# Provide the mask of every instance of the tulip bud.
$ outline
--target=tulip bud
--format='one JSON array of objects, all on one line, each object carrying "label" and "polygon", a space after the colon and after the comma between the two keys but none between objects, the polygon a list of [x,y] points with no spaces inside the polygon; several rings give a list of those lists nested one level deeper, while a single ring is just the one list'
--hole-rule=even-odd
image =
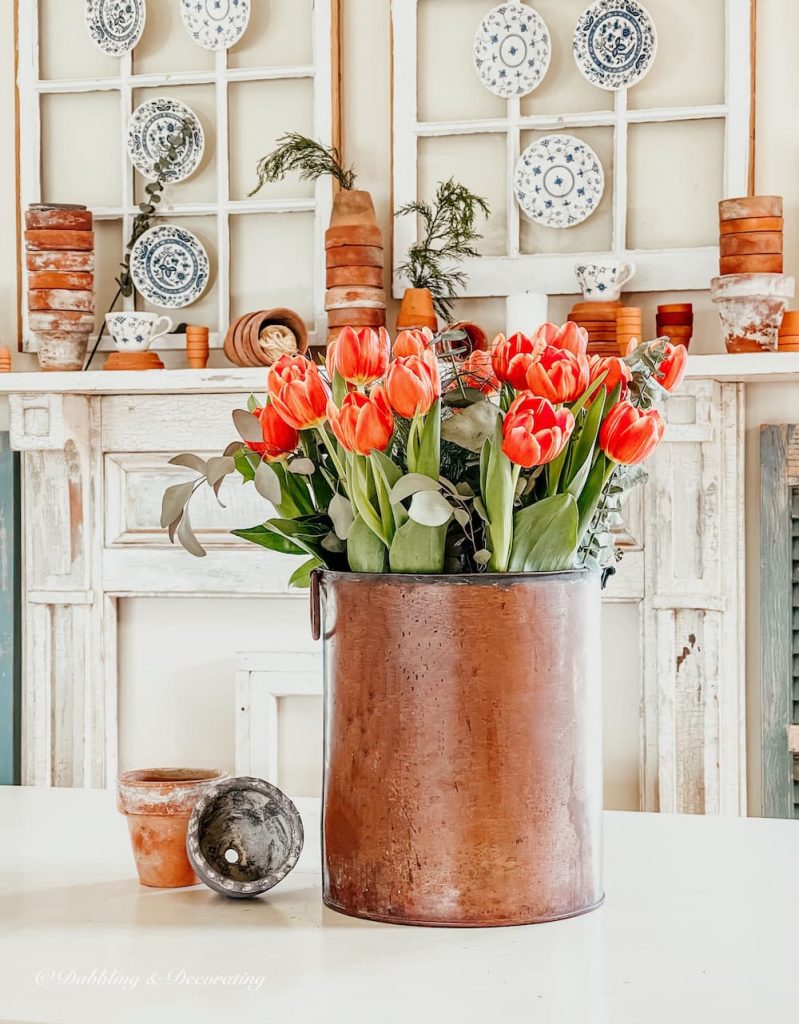
[{"label": "tulip bud", "polygon": [[539,360],[546,346],[546,342],[542,339],[530,338],[520,333],[516,333],[506,340],[500,336],[493,351],[492,362],[494,372],[499,381],[507,383],[517,390],[524,390],[527,386],[526,375],[530,366]]},{"label": "tulip bud", "polygon": [[612,460],[620,464],[631,465],[639,463],[648,457],[659,445],[664,435],[665,424],[658,410],[640,411],[626,401],[615,404],[601,426],[599,437],[600,448]]},{"label": "tulip bud", "polygon": [[589,364],[586,355],[576,355],[565,349],[560,349],[547,345],[542,353],[540,359],[530,365],[527,370],[526,379],[527,389],[535,395],[547,399],[554,404],[574,402],[586,391],[589,383]]},{"label": "tulip bud", "polygon": [[284,421],[298,431],[318,426],[325,421],[329,390],[319,372],[318,367],[303,356],[291,356],[285,355],[271,367],[268,379],[270,402]]},{"label": "tulip bud", "polygon": [[269,404],[265,407],[254,410],[253,414],[260,420],[263,438],[263,442],[245,442],[248,448],[259,454],[268,461],[276,460],[293,453],[299,445],[299,434],[295,429],[283,420],[273,405]]},{"label": "tulip bud", "polygon": [[665,358],[661,361],[656,378],[658,382],[665,390],[672,392],[680,385],[686,373],[688,352],[686,347],[682,345],[674,345],[667,342],[665,346]]},{"label": "tulip bud", "polygon": [[332,402],[328,402],[328,418],[335,437],[347,451],[366,456],[373,451],[384,451],[390,443],[394,428],[394,419],[382,388],[376,386],[369,396],[359,392],[352,392],[345,396],[339,409]]},{"label": "tulip bud", "polygon": [[547,399],[524,393],[512,403],[503,421],[503,439],[502,450],[512,462],[525,468],[544,465],[554,460],[564,449],[570,438],[575,426],[575,420],[570,410],[564,408],[556,409]]},{"label": "tulip bud", "polygon": [[405,418],[412,419],[418,412],[421,416],[427,413],[441,392],[441,386],[437,360],[432,350],[427,349],[420,355],[395,358],[389,366],[385,385],[386,397],[396,413]]},{"label": "tulip bud", "polygon": [[354,384],[364,386],[374,382],[384,375],[388,364],[390,353],[390,338],[384,326],[377,330],[367,327],[356,330],[351,327],[344,327],[331,347],[328,360],[328,372],[333,380],[332,370],[336,368],[343,379]]}]

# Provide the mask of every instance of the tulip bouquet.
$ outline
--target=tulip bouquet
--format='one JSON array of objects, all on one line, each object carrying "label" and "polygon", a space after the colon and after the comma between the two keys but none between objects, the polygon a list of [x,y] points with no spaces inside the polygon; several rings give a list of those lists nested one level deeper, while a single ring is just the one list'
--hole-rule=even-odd
[{"label": "tulip bouquet", "polygon": [[586,566],[610,571],[616,557],[612,534],[624,492],[641,477],[637,467],[661,444],[665,424],[655,405],[678,386],[685,372],[686,349],[663,340],[643,344],[625,358],[588,357],[586,332],[571,322],[562,329],[547,323],[530,335],[497,336],[489,352],[475,351],[463,360],[452,354],[452,337],[417,331],[400,332],[393,345],[387,331],[344,329],[329,348],[325,367],[300,356],[284,356],[270,370],[264,402],[252,397],[248,408],[232,415],[240,437],[220,457],[206,461],[194,455],[178,455],[172,462],[198,471],[197,479],[169,487],[164,496],[161,524],[193,554],[205,554],[190,526],[189,501],[198,487],[208,483],[218,496],[224,478],[237,473],[275,507],[276,515],[234,534],[263,547],[307,558],[292,576],[293,585],[307,585],[312,570],[321,566],[343,571],[412,574],[557,571]]}]

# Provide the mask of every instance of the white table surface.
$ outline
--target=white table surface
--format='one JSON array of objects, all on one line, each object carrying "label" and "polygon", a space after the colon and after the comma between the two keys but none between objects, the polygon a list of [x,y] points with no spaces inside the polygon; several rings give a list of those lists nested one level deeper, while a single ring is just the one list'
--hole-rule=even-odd
[{"label": "white table surface", "polygon": [[598,912],[570,921],[531,927],[471,930],[422,929],[357,922],[321,907],[316,829],[312,814],[304,813],[308,842],[298,868],[274,893],[253,901],[229,901],[201,887],[168,891],[140,889],[135,877],[124,820],[114,810],[113,794],[99,791],[0,789],[0,1021],[93,1024],[274,1021],[289,1024],[397,1024],[453,1022],[563,1024],[768,1024],[796,1020],[799,1009],[799,822],[677,817],[612,813],[606,815],[606,905]]}]

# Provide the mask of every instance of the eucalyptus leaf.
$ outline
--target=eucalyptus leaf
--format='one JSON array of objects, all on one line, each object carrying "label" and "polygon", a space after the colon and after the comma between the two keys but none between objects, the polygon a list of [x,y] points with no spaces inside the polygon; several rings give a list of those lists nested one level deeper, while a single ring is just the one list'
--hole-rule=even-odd
[{"label": "eucalyptus leaf", "polygon": [[392,487],[389,497],[392,504],[397,504],[421,491],[437,492],[441,489],[438,482],[423,474],[417,473],[409,473],[404,476]]},{"label": "eucalyptus leaf", "polygon": [[492,435],[500,409],[487,399],[470,405],[460,412],[449,417],[441,426],[441,438],[474,453],[480,453],[486,440]]},{"label": "eucalyptus leaf", "polygon": [[223,457],[233,457],[247,450],[240,441],[233,441],[225,449],[223,453]]},{"label": "eucalyptus leaf", "polygon": [[184,513],[180,524],[177,531],[177,538],[185,550],[196,557],[206,557],[206,551],[198,541],[191,525],[188,509],[186,509]]},{"label": "eucalyptus leaf", "polygon": [[491,558],[491,552],[486,549],[480,549],[474,553],[473,559],[477,565],[487,565]]},{"label": "eucalyptus leaf", "polygon": [[434,528],[444,526],[452,518],[453,508],[445,498],[437,491],[424,490],[413,494],[409,511],[410,519],[422,526]]},{"label": "eucalyptus leaf", "polygon": [[331,499],[328,508],[328,514],[333,524],[336,536],[342,540],[346,541],[353,525],[355,517],[350,501],[341,494],[335,493]]},{"label": "eucalyptus leaf", "polygon": [[194,454],[190,453],[185,453],[176,456],[169,460],[169,464],[183,467],[191,469],[199,473],[204,475],[206,471],[206,461]]},{"label": "eucalyptus leaf", "polygon": [[263,444],[263,433],[260,420],[251,413],[245,410],[238,409],[233,411],[232,416],[234,424],[240,436],[245,442]]},{"label": "eucalyptus leaf", "polygon": [[183,483],[173,485],[167,488],[163,495],[161,515],[161,527],[166,528],[183,514],[186,505],[194,491],[195,481],[188,481]]},{"label": "eucalyptus leaf", "polygon": [[333,553],[342,553],[346,551],[347,547],[346,542],[337,537],[335,532],[331,531],[322,539],[321,544],[322,548],[327,551]]},{"label": "eucalyptus leaf", "polygon": [[256,489],[260,495],[276,506],[280,504],[282,499],[282,494],[279,477],[273,468],[266,461],[262,460],[256,469],[254,481]]},{"label": "eucalyptus leaf", "polygon": [[470,498],[474,497],[474,490],[467,481],[461,481],[456,484],[456,491],[461,497]]},{"label": "eucalyptus leaf", "polygon": [[174,543],[175,537],[178,529],[182,521],[183,515],[183,511],[178,517],[169,524],[168,529],[168,534],[170,543]]},{"label": "eucalyptus leaf", "polygon": [[305,458],[295,458],[289,463],[287,467],[290,473],[305,476],[312,476],[316,470],[316,466],[312,460]]},{"label": "eucalyptus leaf", "polygon": [[479,496],[476,496],[473,501],[473,508],[478,515],[485,523],[489,522],[487,511],[482,500]]},{"label": "eucalyptus leaf", "polygon": [[453,512],[453,516],[460,526],[465,530],[471,523],[471,516],[465,509],[457,508]]},{"label": "eucalyptus leaf", "polygon": [[206,479],[209,485],[213,487],[227,476],[235,471],[236,466],[235,461],[232,457],[226,456],[212,458],[208,461],[205,473]]}]

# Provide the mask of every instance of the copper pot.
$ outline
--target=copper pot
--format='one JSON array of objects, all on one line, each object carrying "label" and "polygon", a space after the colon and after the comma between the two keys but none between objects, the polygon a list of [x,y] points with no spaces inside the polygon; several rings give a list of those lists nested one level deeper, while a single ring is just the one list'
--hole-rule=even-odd
[{"label": "copper pot", "polygon": [[601,901],[602,723],[600,675],[600,580],[588,571],[548,574],[456,576],[374,575],[323,571],[314,577],[311,597],[315,632],[325,638],[325,771],[323,805],[323,893],[326,906],[356,917],[394,923],[466,927],[537,923],[575,916],[597,907]]}]

